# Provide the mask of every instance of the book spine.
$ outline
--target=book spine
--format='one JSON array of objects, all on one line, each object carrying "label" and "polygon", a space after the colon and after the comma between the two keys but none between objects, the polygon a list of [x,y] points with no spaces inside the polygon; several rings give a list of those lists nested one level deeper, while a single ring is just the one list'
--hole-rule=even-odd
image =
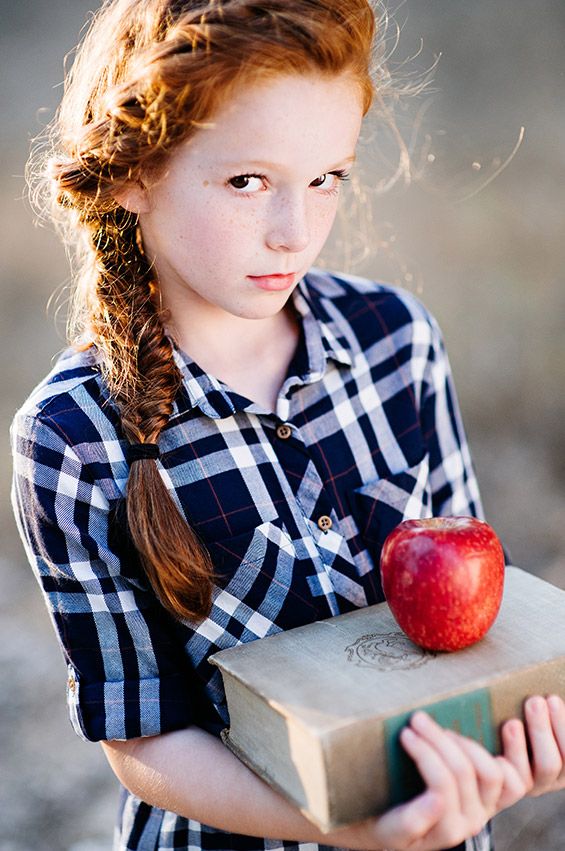
[{"label": "book spine", "polygon": [[565,656],[519,672],[512,672],[485,687],[448,697],[433,703],[414,707],[409,711],[388,718],[383,721],[384,746],[389,786],[389,805],[393,806],[410,799],[423,790],[423,785],[415,766],[402,747],[399,740],[399,733],[417,709],[425,710],[442,726],[452,729],[481,743],[489,752],[496,754],[501,752],[500,728],[503,722],[513,717],[523,718],[523,704],[527,697],[534,694],[560,694],[565,700]]},{"label": "book spine", "polygon": [[422,709],[432,716],[441,726],[454,730],[479,742],[493,754],[496,749],[496,732],[490,691],[487,687],[452,696],[434,703],[421,706],[387,719],[383,723],[385,757],[388,773],[389,795],[389,805],[394,806],[412,798],[423,790],[423,784],[415,765],[401,746],[399,736],[401,731],[408,723],[415,709]]}]

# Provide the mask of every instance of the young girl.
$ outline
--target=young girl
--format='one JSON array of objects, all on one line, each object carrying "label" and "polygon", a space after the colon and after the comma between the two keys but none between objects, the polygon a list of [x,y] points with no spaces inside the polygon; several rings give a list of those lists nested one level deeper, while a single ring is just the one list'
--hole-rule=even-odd
[{"label": "young girl", "polygon": [[401,519],[439,514],[480,514],[479,498],[440,334],[434,320],[411,294],[394,288],[312,267],[333,225],[341,183],[349,174],[362,121],[379,86],[379,67],[370,75],[375,19],[368,0],[108,0],[95,18],[73,65],[55,127],[55,149],[48,163],[48,177],[78,254],[74,344],[29,398],[13,422],[14,505],[27,553],[38,576],[68,663],[68,699],[73,727],[85,740],[99,740],[124,789],[115,841],[115,849],[384,849],[491,848],[487,819],[523,796],[564,786],[565,707],[558,698],[535,698],[525,707],[532,762],[521,721],[511,719],[503,729],[504,756],[494,758],[474,742],[439,728],[427,715],[417,712],[401,738],[428,787],[420,797],[375,819],[322,835],[300,812],[251,773],[222,744],[218,734],[229,722],[220,673],[206,661],[214,651],[383,600],[378,571],[380,546]]}]

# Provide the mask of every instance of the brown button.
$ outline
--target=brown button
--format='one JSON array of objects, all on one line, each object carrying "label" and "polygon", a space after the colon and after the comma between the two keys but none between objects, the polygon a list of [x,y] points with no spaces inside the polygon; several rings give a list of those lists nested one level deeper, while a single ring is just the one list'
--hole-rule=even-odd
[{"label": "brown button", "polygon": [[277,426],[276,433],[279,438],[285,440],[289,438],[292,434],[292,430],[290,426],[285,424]]},{"label": "brown button", "polygon": [[323,515],[318,520],[318,525],[321,530],[327,533],[332,526],[332,521],[329,516]]},{"label": "brown button", "polygon": [[71,692],[74,692],[76,687],[76,681],[74,677],[70,676],[68,680],[68,687]]}]

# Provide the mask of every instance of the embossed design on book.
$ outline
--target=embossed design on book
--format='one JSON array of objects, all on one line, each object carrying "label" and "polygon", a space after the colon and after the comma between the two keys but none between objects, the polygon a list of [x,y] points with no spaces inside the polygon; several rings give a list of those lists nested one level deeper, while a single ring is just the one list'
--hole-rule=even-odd
[{"label": "embossed design on book", "polygon": [[346,648],[347,659],[358,667],[368,667],[383,671],[401,670],[417,668],[422,666],[438,654],[424,650],[415,645],[400,631],[382,633],[373,633],[362,636]]}]

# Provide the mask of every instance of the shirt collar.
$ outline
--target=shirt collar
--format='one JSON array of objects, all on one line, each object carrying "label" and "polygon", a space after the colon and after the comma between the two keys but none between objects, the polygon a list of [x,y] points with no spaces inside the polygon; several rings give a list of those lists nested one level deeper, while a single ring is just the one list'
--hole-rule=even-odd
[{"label": "shirt collar", "polygon": [[[315,286],[315,277],[320,275],[319,270],[313,269],[311,275],[306,275],[299,283],[295,289],[292,296],[295,308],[302,317],[308,342],[308,330],[312,341],[314,350],[321,340],[325,357],[332,359],[344,365],[351,366],[353,362],[351,354],[352,349],[351,345],[344,335],[339,320],[344,323],[343,317],[335,311],[338,316],[332,318],[328,312],[328,305],[332,299],[322,295]],[[326,281],[331,280],[327,274],[321,273]]]},{"label": "shirt collar", "polygon": [[[282,388],[284,394],[291,385],[311,383],[320,380],[325,372],[327,360],[331,359],[343,365],[352,366],[351,346],[343,334],[337,318],[332,318],[328,313],[328,298],[324,298],[315,286],[309,274],[298,283],[291,297],[294,307],[301,319],[306,347],[307,359],[307,370],[300,376],[288,376]],[[215,419],[226,418],[239,411],[260,412],[260,407],[231,389],[215,377],[203,371],[189,355],[179,349],[171,338],[175,362],[183,378],[183,385],[173,406],[172,417],[180,416],[192,408],[199,408],[203,414]]]}]

